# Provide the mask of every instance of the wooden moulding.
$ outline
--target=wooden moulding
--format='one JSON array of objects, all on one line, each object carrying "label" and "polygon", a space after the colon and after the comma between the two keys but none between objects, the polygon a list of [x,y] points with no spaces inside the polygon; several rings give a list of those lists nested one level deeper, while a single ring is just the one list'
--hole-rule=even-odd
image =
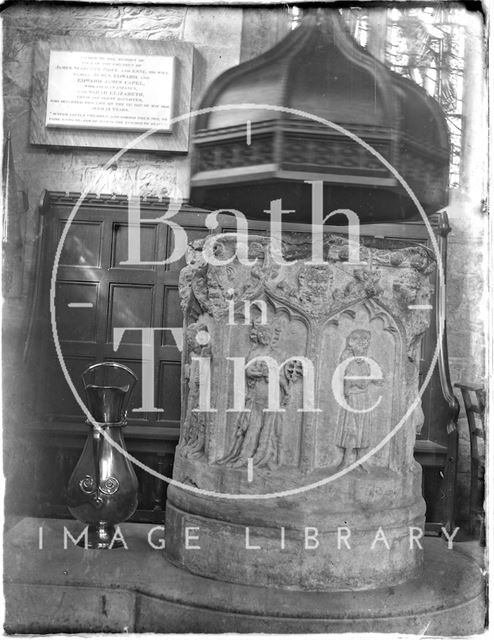
[{"label": "wooden moulding", "polygon": [[[50,50],[95,52],[131,55],[140,55],[173,56],[175,60],[172,118],[190,112],[194,47],[189,43],[184,42],[111,38],[75,38],[71,36],[58,36],[35,43],[32,89],[32,105],[30,123],[30,144],[65,147],[120,149],[128,145],[144,132],[139,131],[80,128],[62,128],[46,127],[46,114]],[[189,118],[173,123],[170,131],[160,131],[152,134],[132,146],[134,150],[176,153],[187,153],[189,149],[189,135],[190,125]]]}]

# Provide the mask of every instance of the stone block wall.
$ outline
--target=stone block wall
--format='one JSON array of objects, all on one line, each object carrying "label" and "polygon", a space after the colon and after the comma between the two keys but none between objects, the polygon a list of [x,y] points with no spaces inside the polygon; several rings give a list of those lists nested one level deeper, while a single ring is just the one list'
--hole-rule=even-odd
[{"label": "stone block wall", "polygon": [[[450,371],[452,382],[487,385],[487,364],[488,282],[488,243],[489,231],[487,209],[485,205],[487,177],[487,128],[486,101],[487,81],[486,37],[480,13],[471,12],[465,15],[464,89],[463,102],[463,126],[460,187],[450,193],[450,203],[447,210],[452,229],[448,241],[447,289],[447,323]],[[458,521],[466,521],[469,515],[470,459],[470,443],[468,427],[460,392],[456,389],[455,394],[460,399],[459,434],[459,455],[456,512]]]},{"label": "stone block wall", "polygon": [[[447,277],[447,323],[450,372],[452,383],[486,384],[486,333],[488,317],[487,277],[488,235],[487,217],[479,202],[472,201],[459,192],[452,192],[448,214],[452,230],[448,238]],[[456,504],[457,519],[461,522],[467,520],[469,515],[470,461],[470,440],[467,420],[460,391],[455,388],[455,394],[460,401],[458,478]]]},{"label": "stone block wall", "polygon": [[82,191],[97,175],[99,193],[128,193],[131,188],[145,196],[167,196],[178,188],[184,197],[188,197],[189,161],[186,156],[160,155],[129,151],[103,174],[100,170],[116,151],[67,149],[29,145],[29,128],[33,51],[36,41],[58,35],[79,37],[183,40],[193,44],[196,51],[193,80],[191,109],[197,108],[203,91],[218,74],[239,63],[242,20],[242,8],[204,8],[188,6],[89,5],[74,6],[34,3],[20,3],[3,12],[4,48],[4,127],[11,135],[16,172],[28,194],[29,210],[23,215],[22,230],[24,241],[24,295],[28,291],[32,273],[33,247],[38,231],[38,204],[43,190]]}]

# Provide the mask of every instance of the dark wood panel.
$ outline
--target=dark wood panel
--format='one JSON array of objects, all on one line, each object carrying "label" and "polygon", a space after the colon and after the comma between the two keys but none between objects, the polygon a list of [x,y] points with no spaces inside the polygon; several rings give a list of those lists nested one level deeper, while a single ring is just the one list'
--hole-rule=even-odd
[{"label": "dark wood panel", "polygon": [[[183,314],[181,309],[179,296],[178,287],[168,286],[164,288],[163,315],[163,326],[170,328],[176,327],[180,328],[183,324]],[[162,333],[162,344],[167,345],[176,345],[171,332],[167,331]]]},{"label": "dark wood panel", "polygon": [[[113,236],[111,266],[114,268],[154,270],[156,266],[141,264],[121,264],[129,260],[129,238],[128,225],[121,223],[114,223],[113,228]],[[140,258],[141,262],[152,262],[157,260],[156,253],[157,236],[156,225],[153,226],[142,224],[140,226]]]},{"label": "dark wood panel", "polygon": [[[101,250],[102,224],[99,222],[85,220],[77,220],[70,225],[64,243],[60,258],[60,265],[91,267],[99,267],[101,264]],[[58,238],[60,239],[67,222],[66,220],[60,220]]]},{"label": "dark wood panel", "polygon": [[[78,404],[65,378],[58,359],[54,353],[46,360],[43,377],[39,382],[39,405],[41,416],[51,422],[67,419],[74,420],[85,420],[82,410]],[[96,361],[95,354],[88,354],[81,356],[68,356],[64,354],[64,361],[71,380],[82,400],[85,400],[81,376],[84,370]]]},{"label": "dark wood panel", "polygon": [[179,427],[181,406],[180,399],[180,380],[181,370],[180,363],[176,362],[160,362],[158,381],[158,406],[164,408],[163,419],[170,421],[176,421]]},{"label": "dark wood panel", "polygon": [[[98,282],[71,282],[57,282],[56,293],[56,316],[58,336],[61,341],[96,342],[96,312],[98,292]],[[93,306],[86,308],[72,307],[73,304],[89,304]],[[77,318],[77,323],[73,320]]]},{"label": "dark wood panel", "polygon": [[[182,327],[182,320],[178,292],[179,265],[162,265],[162,261],[173,251],[174,231],[160,219],[170,206],[167,202],[141,202],[141,243],[141,260],[157,262],[151,265],[121,265],[128,256],[128,201],[121,198],[96,198],[89,196],[80,206],[69,229],[62,251],[65,263],[59,265],[57,272],[56,316],[62,353],[71,377],[79,377],[85,365],[99,361],[117,361],[130,367],[139,378],[130,409],[142,406],[142,334],[137,331],[126,331],[117,350],[113,347],[113,329],[117,327]],[[44,211],[46,244],[40,298],[43,302],[37,306],[38,328],[46,336],[45,345],[38,355],[38,367],[48,366],[56,375],[51,378],[57,383],[42,391],[43,416],[53,425],[62,420],[75,421],[83,417],[58,366],[52,339],[47,302],[52,265],[59,239],[78,197],[61,196],[47,200]],[[129,412],[130,424],[167,429],[178,439],[180,411],[180,371],[181,353],[169,332],[155,332],[155,405],[165,409],[159,412]],[[204,224],[206,213],[184,206],[173,219],[187,231],[189,241],[205,236],[209,231]],[[91,308],[68,307],[70,302],[91,303]],[[81,391],[79,380],[76,387]]]},{"label": "dark wood panel", "polygon": [[[153,285],[131,285],[110,283],[109,306],[107,317],[107,329],[106,342],[113,344],[114,328],[123,327],[148,328],[152,326],[153,310]],[[129,330],[123,334],[122,344],[141,344],[142,340],[141,332]]]}]

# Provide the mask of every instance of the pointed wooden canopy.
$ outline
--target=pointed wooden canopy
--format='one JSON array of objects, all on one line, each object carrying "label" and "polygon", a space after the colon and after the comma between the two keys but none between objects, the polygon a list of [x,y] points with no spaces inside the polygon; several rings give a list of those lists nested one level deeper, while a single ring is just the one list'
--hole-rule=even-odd
[{"label": "pointed wooden canopy", "polygon": [[326,9],[309,13],[301,24],[269,51],[225,72],[211,84],[199,108],[209,110],[196,119],[190,198],[195,204],[209,208],[236,208],[249,216],[263,218],[271,200],[282,198],[283,208],[295,210],[289,221],[309,221],[311,187],[306,181],[324,181],[325,213],[338,208],[352,208],[363,222],[417,218],[417,209],[396,176],[373,154],[345,132],[355,135],[381,154],[408,183],[429,215],[447,203],[449,144],[447,125],[441,107],[421,87],[393,72],[363,49],[350,34],[337,10]]}]

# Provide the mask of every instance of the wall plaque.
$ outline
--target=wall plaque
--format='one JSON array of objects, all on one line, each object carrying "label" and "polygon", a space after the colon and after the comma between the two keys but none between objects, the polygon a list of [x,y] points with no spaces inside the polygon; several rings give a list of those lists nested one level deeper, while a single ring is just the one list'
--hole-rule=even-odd
[{"label": "wall plaque", "polygon": [[151,128],[170,131],[171,109],[173,102],[174,56],[124,55],[110,53],[51,50],[50,55],[46,114],[46,126],[145,131]]},{"label": "wall plaque", "polygon": [[[120,38],[93,38],[56,36],[36,43],[33,70],[30,140],[31,144],[64,147],[120,149],[130,145],[137,150],[182,153],[188,152],[190,123],[187,118],[173,123],[173,117],[189,113],[191,108],[192,73],[194,49],[190,43],[167,40],[143,40]],[[153,129],[158,130],[136,143],[136,138]]]}]

